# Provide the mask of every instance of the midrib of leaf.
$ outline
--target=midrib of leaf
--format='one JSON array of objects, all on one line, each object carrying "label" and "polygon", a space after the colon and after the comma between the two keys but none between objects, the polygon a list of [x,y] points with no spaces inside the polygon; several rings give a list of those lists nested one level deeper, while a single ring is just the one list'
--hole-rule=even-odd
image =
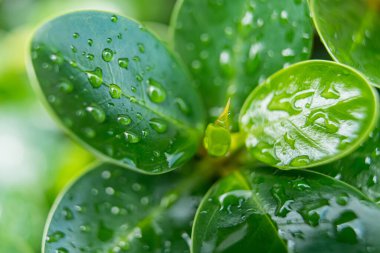
[{"label": "midrib of leaf", "polygon": [[[200,132],[196,130],[198,128],[194,127],[189,127],[190,123],[188,123],[182,122],[174,118],[164,114],[149,107],[143,102],[145,101],[141,101],[135,98],[135,100],[134,104],[136,104],[143,108],[148,110],[160,117],[171,123],[181,129],[185,129],[190,132],[194,133],[193,137],[194,136],[200,136]],[[77,69],[84,74],[87,73],[85,69],[81,64],[77,62],[77,66],[75,68]],[[122,90],[122,96],[130,100],[133,97],[123,92]],[[71,60],[64,56],[62,56],[65,62],[69,64]],[[106,86],[108,89],[111,85],[103,81],[102,85]],[[110,71],[112,78],[113,81],[115,81],[114,78],[112,71]],[[49,49],[50,52],[53,52],[53,50]],[[109,69],[111,69],[108,64],[107,65]]]},{"label": "midrib of leaf", "polygon": [[[259,200],[256,196],[257,195],[253,194],[252,195],[252,200],[255,204],[255,205],[261,212],[267,221],[274,232],[274,233],[281,242],[281,244],[284,248],[286,253],[288,250],[288,248],[283,239],[278,236],[278,231],[275,226],[275,225],[272,220],[268,217],[269,215],[263,208],[260,201]],[[235,179],[236,179],[240,182],[242,186],[246,188],[246,190],[250,191],[253,193],[254,193],[254,190],[246,179],[242,174],[241,171],[235,171],[233,175],[234,175]]]}]

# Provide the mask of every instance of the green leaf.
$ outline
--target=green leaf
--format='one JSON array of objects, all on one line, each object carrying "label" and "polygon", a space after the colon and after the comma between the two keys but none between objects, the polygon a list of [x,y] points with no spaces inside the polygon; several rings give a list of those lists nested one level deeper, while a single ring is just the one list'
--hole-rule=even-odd
[{"label": "green leaf", "polygon": [[357,148],[368,136],[375,126],[378,115],[378,97],[374,90],[362,76],[351,68],[333,62],[323,61],[309,61],[294,65],[275,74],[252,92],[243,107],[240,116],[240,122],[241,130],[247,133],[246,145],[252,155],[259,160],[269,165],[284,169],[312,167],[334,161],[348,154]]},{"label": "green leaf", "polygon": [[333,163],[322,166],[314,169],[322,173],[329,175],[345,182],[357,188],[374,201],[380,204],[380,149],[379,145],[380,141],[380,125],[379,124],[371,134],[368,140],[361,145],[357,150],[346,157]]},{"label": "green leaf", "polygon": [[189,233],[191,229],[191,224],[195,211],[204,192],[207,178],[203,175],[197,174],[192,175],[173,173],[153,177],[136,173],[108,164],[104,164],[96,167],[82,176],[66,190],[51,212],[45,235],[45,243],[44,247],[45,253],[66,252],[127,252],[189,252]]},{"label": "green leaf", "polygon": [[226,0],[184,0],[179,2],[171,24],[174,35],[175,48],[180,54],[191,71],[198,87],[201,91],[212,122],[221,113],[229,97],[231,97],[231,114],[233,122],[233,130],[237,132],[238,114],[244,101],[253,89],[270,75],[287,65],[309,58],[312,43],[313,31],[306,0],[282,1],[236,0],[232,1]]},{"label": "green leaf", "polygon": [[373,85],[380,87],[380,74],[379,70],[380,58],[380,5],[378,0],[359,0],[353,1],[331,0],[310,0],[310,7],[316,28],[331,56],[337,61],[351,66],[365,74]]},{"label": "green leaf", "polygon": [[200,98],[183,68],[163,44],[142,26],[126,18],[103,12],[85,11],[65,15],[52,20],[39,29],[33,38],[31,52],[34,71],[39,82],[39,87],[48,105],[70,133],[94,153],[114,163],[145,173],[162,173],[179,167],[194,154],[200,141],[204,123],[204,115]]},{"label": "green leaf", "polygon": [[375,221],[380,220],[380,208],[355,189],[339,181],[321,174],[304,171],[273,171],[269,168],[264,168],[260,170],[235,172],[215,185],[204,198],[197,212],[193,229],[193,253],[200,253],[255,252],[275,253],[288,252],[308,253],[313,252],[325,253],[344,252],[378,252],[380,248],[380,242],[378,238],[380,227]]}]

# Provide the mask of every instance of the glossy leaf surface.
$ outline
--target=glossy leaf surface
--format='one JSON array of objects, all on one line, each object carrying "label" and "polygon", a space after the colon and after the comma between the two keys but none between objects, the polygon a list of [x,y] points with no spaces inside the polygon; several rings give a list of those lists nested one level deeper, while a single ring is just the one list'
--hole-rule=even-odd
[{"label": "glossy leaf surface", "polygon": [[123,17],[103,12],[87,11],[74,13],[59,17],[49,22],[37,31],[32,42],[32,62],[43,96],[50,107],[68,131],[98,155],[115,163],[146,173],[161,173],[178,167],[190,158],[196,151],[203,128],[203,108],[199,97],[188,76],[181,66],[164,45],[142,26]]},{"label": "glossy leaf surface", "polygon": [[239,0],[230,1],[226,0],[185,0],[179,1],[172,25],[175,47],[191,71],[196,82],[203,95],[211,122],[221,113],[228,98],[231,98],[231,112],[234,130],[236,131],[239,111],[244,101],[252,90],[269,76],[285,66],[309,58],[313,32],[306,0],[279,1]]},{"label": "glossy leaf surface", "polygon": [[377,120],[378,98],[374,90],[364,78],[352,69],[336,63],[324,61],[309,61],[292,66],[275,74],[252,92],[242,108],[240,119],[241,130],[247,133],[246,145],[252,155],[264,163],[280,168],[286,169],[311,167],[330,162],[346,155],[358,147],[368,136],[373,129]]},{"label": "glossy leaf surface", "polygon": [[44,247],[46,253],[65,252],[134,252],[138,253],[145,252],[189,252],[189,245],[191,224],[197,206],[204,191],[205,180],[182,174],[167,174],[160,176],[148,176],[136,173],[108,164],[104,164],[96,167],[82,176],[72,185],[65,192],[52,211],[47,228]]},{"label": "glossy leaf surface", "polygon": [[223,179],[214,186],[205,197],[199,208],[193,229],[193,253],[232,253],[236,252],[245,253],[251,252],[266,253],[296,252],[301,253],[317,252],[321,253],[348,252],[378,252],[380,248],[378,237],[380,229],[376,221],[380,218],[380,208],[363,196],[360,192],[337,180],[320,174],[304,171],[300,172],[280,171],[274,171],[268,167],[251,171],[235,172]]},{"label": "glossy leaf surface", "polygon": [[313,18],[318,32],[332,57],[337,61],[351,66],[364,73],[375,86],[380,87],[380,72],[379,72],[380,58],[380,2],[377,0],[311,0],[310,5]]},{"label": "glossy leaf surface", "polygon": [[371,134],[369,139],[364,143],[354,152],[348,156],[333,163],[320,167],[314,169],[320,172],[329,175],[345,182],[357,188],[374,201],[380,204],[380,128],[379,124]]}]

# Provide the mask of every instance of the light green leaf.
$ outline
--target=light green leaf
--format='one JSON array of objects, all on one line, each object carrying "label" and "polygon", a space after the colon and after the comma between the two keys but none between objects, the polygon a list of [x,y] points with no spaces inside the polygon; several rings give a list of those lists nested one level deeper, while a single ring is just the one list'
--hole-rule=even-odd
[{"label": "light green leaf", "polygon": [[250,252],[261,253],[272,253],[293,252],[304,253],[378,252],[380,248],[378,237],[380,229],[376,221],[380,219],[380,208],[355,189],[339,181],[321,174],[304,171],[290,172],[273,171],[269,167],[250,171],[235,172],[218,182],[207,194],[198,209],[192,233],[193,237],[192,253],[246,253]]},{"label": "light green leaf", "polygon": [[204,119],[202,104],[186,72],[164,45],[142,26],[126,18],[104,12],[86,11],[68,14],[52,20],[39,29],[33,38],[31,52],[34,72],[39,82],[39,87],[49,107],[63,124],[65,129],[95,154],[114,163],[145,173],[162,173],[180,166],[196,152],[203,131]]},{"label": "light green leaf", "polygon": [[380,4],[379,0],[310,0],[310,7],[316,28],[331,56],[337,61],[351,66],[365,74],[373,85],[380,87],[380,73],[379,69],[380,63]]},{"label": "light green leaf", "polygon": [[246,145],[252,155],[259,160],[269,165],[284,169],[303,168],[311,167],[334,161],[348,154],[357,148],[362,142],[366,140],[376,124],[378,115],[378,99],[377,94],[367,81],[359,73],[348,67],[333,62],[323,61],[309,61],[294,65],[275,74],[253,91],[248,98],[243,107],[240,116],[240,122],[241,130],[247,134]]},{"label": "light green leaf", "polygon": [[231,112],[234,130],[236,131],[239,111],[244,101],[253,89],[270,75],[287,65],[309,58],[312,43],[313,31],[306,0],[285,1],[237,0],[232,1],[226,0],[183,0],[179,2],[171,24],[174,35],[175,48],[182,57],[191,71],[200,90],[212,121],[221,113],[228,98],[231,98]]},{"label": "light green leaf", "polygon": [[190,230],[195,211],[207,185],[207,177],[199,174],[173,173],[153,177],[136,173],[108,164],[103,164],[96,167],[82,176],[68,188],[57,202],[52,211],[46,227],[44,253],[66,252],[134,252],[138,253],[145,252],[189,252]]}]

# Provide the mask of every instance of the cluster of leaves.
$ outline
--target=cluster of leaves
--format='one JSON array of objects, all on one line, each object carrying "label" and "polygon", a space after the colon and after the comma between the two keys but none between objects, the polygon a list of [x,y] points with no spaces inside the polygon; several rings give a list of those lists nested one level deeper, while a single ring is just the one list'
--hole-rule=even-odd
[{"label": "cluster of leaves", "polygon": [[[379,62],[380,44],[378,40],[379,5],[377,0],[346,1],[340,0],[291,0],[285,1],[263,0],[183,0],[178,3],[171,26],[172,36],[172,49],[180,55],[181,60],[145,27],[125,17],[103,12],[87,11],[68,14],[50,21],[35,33],[31,46],[32,76],[38,79],[37,87],[47,106],[69,134],[103,161],[83,175],[68,188],[57,201],[46,226],[43,250],[49,252],[249,252],[374,252],[380,251],[380,227],[372,221],[380,219],[378,174],[379,170],[378,95],[373,85],[380,84],[376,66]],[[309,8],[318,32],[335,61],[307,60],[311,53],[313,31]],[[200,146],[203,136],[207,152],[220,157],[212,158]],[[200,201],[206,190],[214,181],[213,186]]]}]

